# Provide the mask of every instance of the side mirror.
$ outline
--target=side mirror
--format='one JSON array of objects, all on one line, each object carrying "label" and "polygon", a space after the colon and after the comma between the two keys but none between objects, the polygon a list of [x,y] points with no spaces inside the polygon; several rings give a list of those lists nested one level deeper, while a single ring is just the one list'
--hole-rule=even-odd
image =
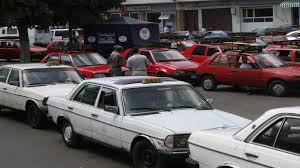
[{"label": "side mirror", "polygon": [[207,102],[211,105],[213,105],[215,101],[213,100],[215,99],[206,99]]},{"label": "side mirror", "polygon": [[119,114],[119,110],[118,107],[114,106],[109,106],[105,105],[104,107],[104,111],[111,112],[115,114]]},{"label": "side mirror", "polygon": [[11,85],[15,86],[19,86],[20,82],[19,84],[19,81],[9,81],[8,84]]}]

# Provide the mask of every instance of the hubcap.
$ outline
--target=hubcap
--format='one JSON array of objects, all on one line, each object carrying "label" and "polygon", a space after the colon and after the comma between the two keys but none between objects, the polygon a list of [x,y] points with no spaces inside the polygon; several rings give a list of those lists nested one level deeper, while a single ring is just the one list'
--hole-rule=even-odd
[{"label": "hubcap", "polygon": [[64,134],[64,139],[68,142],[70,142],[72,134],[72,127],[69,125],[65,127]]},{"label": "hubcap", "polygon": [[154,152],[151,150],[145,150],[143,154],[144,165],[145,164],[147,166],[151,166],[155,163]]},{"label": "hubcap", "polygon": [[274,93],[275,92],[277,95],[281,95],[285,90],[284,86],[283,86],[280,84],[275,84],[272,89]]},{"label": "hubcap", "polygon": [[203,84],[204,88],[209,89],[211,89],[213,85],[213,84],[212,80],[208,79],[207,79],[203,81]]}]

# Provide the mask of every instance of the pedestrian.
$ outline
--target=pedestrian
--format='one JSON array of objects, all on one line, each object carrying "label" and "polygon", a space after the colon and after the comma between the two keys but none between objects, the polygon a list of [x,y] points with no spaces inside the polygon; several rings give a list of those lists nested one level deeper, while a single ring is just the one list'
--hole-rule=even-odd
[{"label": "pedestrian", "polygon": [[194,36],[192,31],[190,30],[189,29],[187,40],[194,40]]},{"label": "pedestrian", "polygon": [[168,33],[171,31],[168,25],[165,25],[164,30],[163,28],[163,32]]},{"label": "pedestrian", "polygon": [[133,48],[131,52],[133,55],[128,59],[127,64],[128,68],[131,70],[132,74],[132,76],[147,76],[147,70],[146,66],[149,65],[149,61],[147,57],[143,55],[140,55],[139,52],[138,48]]},{"label": "pedestrian", "polygon": [[124,61],[121,55],[122,51],[123,51],[123,47],[118,45],[115,45],[114,47],[114,51],[113,51],[108,59],[108,64],[111,65],[112,69],[111,67],[111,75],[112,77],[117,76],[122,76],[124,75],[122,71],[122,67],[124,63]]}]

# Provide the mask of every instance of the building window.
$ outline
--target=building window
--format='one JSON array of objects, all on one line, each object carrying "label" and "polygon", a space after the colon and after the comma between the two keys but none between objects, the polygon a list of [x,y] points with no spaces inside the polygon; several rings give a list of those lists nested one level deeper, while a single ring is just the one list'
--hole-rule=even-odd
[{"label": "building window", "polygon": [[2,34],[6,34],[6,32],[4,28],[2,31]]},{"label": "building window", "polygon": [[252,22],[273,22],[273,8],[244,8],[243,10],[242,8],[243,16],[243,22],[247,23]]}]

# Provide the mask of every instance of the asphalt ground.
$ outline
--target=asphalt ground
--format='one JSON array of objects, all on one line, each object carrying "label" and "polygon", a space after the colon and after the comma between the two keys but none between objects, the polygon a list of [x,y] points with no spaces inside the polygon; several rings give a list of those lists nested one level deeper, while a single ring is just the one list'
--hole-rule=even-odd
[{"label": "asphalt ground", "polygon": [[[52,126],[45,130],[36,130],[29,127],[26,123],[26,116],[24,112],[4,110],[0,114],[0,150],[0,168],[127,168],[131,167],[130,159],[127,153],[114,150],[86,140],[80,149],[71,149],[65,146],[60,135],[54,127]],[[221,86],[217,91],[211,92],[206,92],[199,88],[197,89],[207,98],[213,98],[215,101],[214,107],[232,113],[251,119],[255,119],[267,110],[274,108],[300,105],[300,93],[294,93],[288,97],[280,98],[268,96],[263,90],[254,90],[252,95],[248,95],[246,91],[242,89],[237,90],[230,87],[225,87]]]}]

